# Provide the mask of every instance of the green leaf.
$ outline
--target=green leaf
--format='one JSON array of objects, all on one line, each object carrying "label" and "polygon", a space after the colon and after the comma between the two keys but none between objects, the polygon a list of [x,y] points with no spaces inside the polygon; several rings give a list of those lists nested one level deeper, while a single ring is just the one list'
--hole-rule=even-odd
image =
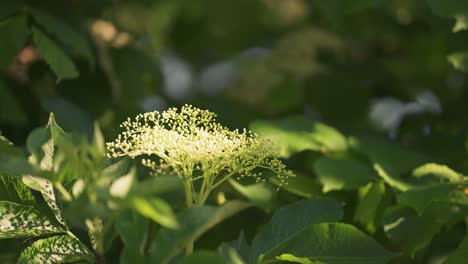
[{"label": "green leaf", "polygon": [[392,143],[385,140],[369,137],[360,139],[353,138],[350,142],[350,146],[357,151],[367,155],[371,162],[380,164],[382,168],[390,174],[398,176],[402,173],[408,172],[414,168],[430,161],[430,158],[420,153],[402,146],[397,143]]},{"label": "green leaf", "polygon": [[274,121],[265,121],[259,120],[252,123],[250,125],[251,130],[260,135],[270,138],[276,145],[280,147],[280,152],[281,156],[287,158],[294,154],[307,150],[311,150],[325,152],[342,151],[347,148],[346,138],[338,131],[333,128],[317,122],[313,122],[301,116],[294,116]]},{"label": "green leaf", "polygon": [[45,216],[40,214],[40,212],[33,207],[5,201],[0,201],[0,239],[34,236],[39,236],[49,234],[60,233],[65,231],[61,227],[57,226]]},{"label": "green leaf", "polygon": [[400,206],[391,207],[386,210],[383,221],[384,230],[388,237],[393,243],[394,245],[398,245],[399,249],[414,257],[417,252],[427,247],[431,242],[434,236],[439,233],[443,225],[458,218],[458,214],[462,215],[467,212],[453,210],[453,206],[451,204],[442,202],[435,202],[428,205],[421,216],[419,215],[408,207]]},{"label": "green leaf", "polygon": [[274,248],[288,240],[292,236],[308,226],[312,224],[337,221],[342,218],[342,205],[335,201],[322,199],[310,199],[306,200],[302,200],[292,204],[287,205],[276,210],[270,222],[256,235],[252,241],[251,249],[249,255],[249,263],[254,263],[257,258],[262,254]]},{"label": "green leaf", "polygon": [[262,183],[253,184],[245,186],[232,179],[228,179],[229,183],[233,186],[233,188],[243,196],[247,198],[254,204],[261,207],[266,208],[271,208],[271,203],[273,199],[274,199],[276,195],[276,191],[269,185]]},{"label": "green leaf", "polygon": [[68,263],[72,262],[83,261],[91,263],[94,263],[94,257],[90,251],[80,242],[75,238],[68,235],[61,235],[39,240],[35,242],[29,247],[22,252],[18,260],[18,264],[38,263],[45,264]]},{"label": "green leaf", "polygon": [[94,58],[91,51],[90,46],[85,33],[79,32],[65,22],[60,19],[59,18],[47,13],[46,11],[35,8],[28,9],[35,21],[43,27],[48,33],[52,35],[57,39],[66,47],[70,49],[71,53],[84,58],[87,59],[91,67],[94,67]]},{"label": "green leaf", "polygon": [[452,192],[456,191],[459,185],[455,184],[439,184],[435,185],[414,188],[408,191],[402,193],[398,195],[398,201],[402,204],[407,205],[413,208],[417,211],[419,215],[422,215],[426,207],[431,203],[437,201],[449,201]]},{"label": "green leaf", "polygon": [[467,71],[468,73],[468,52],[456,52],[448,55],[447,58],[450,63],[455,69],[466,73]]},{"label": "green leaf", "polygon": [[130,193],[137,195],[146,196],[158,195],[164,193],[170,192],[179,189],[183,187],[182,179],[178,177],[174,176],[162,175],[156,175],[158,176],[153,176],[146,179],[136,184]]},{"label": "green leaf", "polygon": [[178,221],[180,225],[180,228],[176,230],[164,228],[159,231],[156,236],[151,245],[150,256],[150,263],[156,263],[167,264],[175,256],[181,252],[191,241],[194,241],[207,231],[219,223],[251,205],[248,203],[237,201],[230,201],[219,207],[209,206],[193,207],[182,211],[178,216]]},{"label": "green leaf", "polygon": [[237,240],[232,241],[227,243],[222,243],[218,248],[218,253],[230,264],[247,264],[246,259],[247,261],[250,248],[246,240],[242,230]]},{"label": "green leaf", "polygon": [[149,239],[146,237],[146,232],[149,226],[150,221],[141,215],[133,211],[126,211],[121,213],[117,219],[115,227],[124,245],[123,250],[120,257],[121,263],[124,258],[127,262],[125,263],[144,263],[144,256],[143,251],[144,247],[145,239]]},{"label": "green leaf", "polygon": [[286,191],[296,195],[304,198],[308,198],[317,197],[322,195],[322,186],[313,178],[309,176],[296,172],[295,173],[296,177],[291,177],[287,179],[287,184],[282,184],[280,180],[276,177],[269,178],[270,182],[282,189]]},{"label": "green leaf", "polygon": [[54,214],[57,221],[65,227],[67,226],[63,217],[62,212],[57,203],[55,192],[53,185],[49,180],[40,177],[28,176],[23,176],[22,179],[23,183],[29,187],[40,192],[42,195],[45,201]]},{"label": "green leaf", "polygon": [[33,27],[32,31],[33,33],[33,40],[41,58],[43,58],[57,76],[57,83],[64,79],[68,79],[75,78],[79,76],[79,72],[78,72],[74,63],[67,55],[54,41],[49,38],[41,31],[37,28]]},{"label": "green leaf", "polygon": [[131,200],[132,207],[139,213],[144,216],[149,218],[167,228],[174,229],[180,228],[176,217],[171,207],[164,200],[157,198],[151,197],[145,198],[147,197],[133,197]]},{"label": "green leaf", "polygon": [[450,254],[448,258],[442,263],[444,264],[455,264],[464,263],[468,258],[468,233],[463,240],[459,245],[455,251]]},{"label": "green leaf", "polygon": [[366,226],[367,230],[373,233],[376,231],[377,225],[377,216],[379,207],[384,197],[385,191],[385,185],[383,181],[376,181],[378,182],[371,183],[359,189],[359,193],[360,199],[357,206],[354,216],[354,220]]},{"label": "green leaf", "polygon": [[352,225],[340,223],[324,223],[322,224],[314,224],[309,226],[290,237],[283,243],[270,250],[261,256],[259,263],[273,263],[276,258],[284,254],[290,254],[298,258],[306,258],[313,263],[317,261],[329,264],[360,264],[364,263],[369,264],[385,264],[391,258],[392,254],[384,249],[379,244]]},{"label": "green leaf", "polygon": [[192,254],[192,255],[184,257],[180,262],[180,264],[202,264],[200,263],[207,264],[226,264],[226,263],[221,256],[219,256],[216,252],[206,251],[197,251]]},{"label": "green leaf", "polygon": [[8,201],[20,204],[28,205],[32,205],[36,202],[30,190],[27,186],[23,184],[20,177],[0,176],[0,201]]},{"label": "green leaf", "polygon": [[313,163],[313,167],[318,179],[323,185],[323,191],[326,192],[334,190],[351,189],[355,189],[364,185],[375,178],[372,173],[371,168],[356,160],[348,158],[340,158],[322,157]]},{"label": "green leaf", "polygon": [[451,182],[459,182],[463,181],[463,175],[460,174],[456,172],[447,166],[442,164],[431,163],[427,163],[413,170],[412,175],[414,177],[419,178],[424,177],[430,175],[432,175],[442,179],[446,179],[450,181]]},{"label": "green leaf", "polygon": [[135,175],[136,171],[133,167],[128,174],[121,176],[114,181],[109,188],[109,192],[111,196],[121,198],[125,198],[129,192],[135,180]]},{"label": "green leaf", "polygon": [[439,16],[447,17],[451,17],[456,19],[456,23],[452,30],[454,33],[462,30],[466,29],[466,15],[468,15],[468,4],[466,1],[452,0],[427,0],[430,7],[435,14]]},{"label": "green leaf", "polygon": [[411,184],[394,177],[388,174],[380,165],[381,164],[374,164],[374,169],[377,173],[379,177],[380,177],[388,184],[396,189],[400,191],[407,191],[413,188],[415,188],[415,186]]},{"label": "green leaf", "polygon": [[[26,17],[22,16],[17,16],[9,18],[5,21],[0,21],[0,36],[2,36],[2,40],[0,43],[0,49],[2,52],[2,56],[0,56],[0,70],[4,70],[13,63],[15,57],[24,46],[28,38],[29,34]],[[8,103],[7,101],[2,100],[3,102]],[[1,99],[7,99],[6,97]],[[3,3],[2,8],[3,10]]]},{"label": "green leaf", "polygon": [[96,121],[94,122],[93,133],[93,144],[96,148],[99,154],[104,155],[105,155],[106,151],[106,144],[102,131],[98,122]]},{"label": "green leaf", "polygon": [[[4,82],[0,80],[0,123],[7,123],[17,125],[25,125],[28,120],[23,108],[20,103],[11,92],[7,86]],[[2,45],[0,41],[0,50]],[[5,55],[0,56],[1,57]]]}]

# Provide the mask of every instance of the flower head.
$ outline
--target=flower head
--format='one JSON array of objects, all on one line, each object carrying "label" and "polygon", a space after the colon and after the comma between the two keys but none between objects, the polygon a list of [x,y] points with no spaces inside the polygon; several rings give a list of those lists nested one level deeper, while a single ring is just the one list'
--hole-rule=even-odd
[{"label": "flower head", "polygon": [[278,158],[278,149],[268,140],[260,137],[249,131],[230,130],[216,122],[216,114],[212,112],[185,105],[179,111],[175,108],[171,108],[161,113],[157,112],[151,112],[138,115],[134,120],[128,118],[121,126],[125,131],[120,134],[114,142],[107,143],[107,147],[110,157],[127,156],[132,158],[142,155],[146,156],[141,163],[150,168],[157,174],[176,174],[188,180],[203,179],[207,181],[207,186],[216,186],[229,177],[235,174],[239,177],[252,176],[258,181],[262,180],[259,173],[253,172],[257,168],[268,169],[276,173],[283,182],[289,176],[293,175]]}]

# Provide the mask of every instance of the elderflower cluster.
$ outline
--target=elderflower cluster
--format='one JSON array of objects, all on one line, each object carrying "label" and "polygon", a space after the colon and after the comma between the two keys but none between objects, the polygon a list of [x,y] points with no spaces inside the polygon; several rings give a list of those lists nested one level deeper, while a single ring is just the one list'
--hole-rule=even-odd
[{"label": "elderflower cluster", "polygon": [[107,143],[107,147],[110,157],[128,156],[132,158],[142,155],[147,157],[141,161],[143,165],[152,169],[155,174],[175,174],[183,177],[188,180],[206,179],[210,186],[214,186],[229,177],[235,175],[239,177],[249,176],[253,177],[258,181],[264,181],[261,177],[261,172],[256,172],[258,168],[267,169],[277,174],[283,184],[288,177],[293,175],[278,158],[278,149],[274,147],[271,141],[261,138],[249,131],[230,130],[216,122],[216,114],[206,110],[202,110],[186,104],[179,111],[174,107],[161,113],[157,112],[151,112],[138,115],[134,120],[128,118],[121,126],[125,131],[120,134],[114,142]]}]

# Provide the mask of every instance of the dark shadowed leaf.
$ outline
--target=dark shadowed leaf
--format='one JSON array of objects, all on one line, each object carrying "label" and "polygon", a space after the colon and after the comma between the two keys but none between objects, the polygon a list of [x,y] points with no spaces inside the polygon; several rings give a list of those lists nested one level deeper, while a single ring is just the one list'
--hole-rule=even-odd
[{"label": "dark shadowed leaf", "polygon": [[[375,241],[352,225],[340,223],[324,223],[322,224],[315,224],[311,225],[292,236],[288,240],[263,254],[259,263],[274,263],[276,258],[280,257],[284,254],[289,254],[299,258],[305,258],[314,263],[317,261],[329,264],[386,264],[393,255]],[[300,263],[308,263],[303,261]]]},{"label": "dark shadowed leaf", "polygon": [[372,173],[372,169],[360,161],[348,158],[338,158],[322,157],[313,163],[313,167],[318,179],[323,185],[323,191],[326,192],[333,190],[350,189],[355,189],[364,185],[375,178]]},{"label": "dark shadowed leaf", "polygon": [[322,199],[310,199],[308,200],[302,200],[292,204],[287,205],[276,210],[271,220],[253,239],[248,261],[250,263],[254,263],[259,256],[264,253],[269,251],[288,240],[292,236],[308,226],[312,224],[316,224],[326,222],[330,222],[339,221],[342,217],[342,205],[335,201]]},{"label": "dark shadowed leaf", "polygon": [[33,40],[41,58],[49,65],[57,77],[57,83],[64,79],[70,79],[78,77],[79,73],[73,61],[68,56],[61,47],[60,47],[51,39],[44,34],[40,29],[33,27],[32,31],[33,33]]},{"label": "dark shadowed leaf", "polygon": [[[2,41],[0,41],[0,49],[2,52],[2,56],[0,56],[0,70],[4,70],[13,63],[15,57],[24,46],[29,35],[29,30],[27,26],[26,16],[14,16],[4,21],[0,21],[0,34],[2,37]],[[2,9],[4,8],[2,4]]]},{"label": "dark shadowed leaf", "polygon": [[245,209],[251,205],[247,203],[238,201],[230,201],[219,207],[210,206],[194,207],[182,211],[178,216],[178,221],[180,225],[180,228],[176,230],[164,228],[159,231],[156,236],[151,245],[150,256],[151,263],[159,263],[163,264],[168,263],[171,259],[182,251],[190,242],[195,240],[207,231],[222,221]]}]

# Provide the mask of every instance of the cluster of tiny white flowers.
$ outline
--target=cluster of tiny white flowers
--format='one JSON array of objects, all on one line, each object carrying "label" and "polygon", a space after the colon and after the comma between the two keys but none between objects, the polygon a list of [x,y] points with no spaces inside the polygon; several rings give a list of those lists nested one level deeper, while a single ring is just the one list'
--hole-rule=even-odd
[{"label": "cluster of tiny white flowers", "polygon": [[142,160],[142,164],[152,169],[155,174],[175,174],[183,177],[188,180],[195,180],[208,177],[212,185],[222,178],[227,175],[236,175],[238,178],[248,176],[254,177],[257,181],[264,181],[260,172],[255,172],[257,168],[268,169],[276,174],[282,183],[286,183],[286,179],[293,175],[278,158],[278,150],[271,141],[261,138],[249,131],[230,130],[216,122],[216,114],[206,110],[202,110],[186,104],[179,111],[175,108],[171,108],[161,113],[157,112],[151,112],[138,115],[134,120],[129,118],[120,125],[125,131],[120,134],[114,142],[107,143],[108,157],[128,156],[132,158],[142,155],[148,157]]}]

